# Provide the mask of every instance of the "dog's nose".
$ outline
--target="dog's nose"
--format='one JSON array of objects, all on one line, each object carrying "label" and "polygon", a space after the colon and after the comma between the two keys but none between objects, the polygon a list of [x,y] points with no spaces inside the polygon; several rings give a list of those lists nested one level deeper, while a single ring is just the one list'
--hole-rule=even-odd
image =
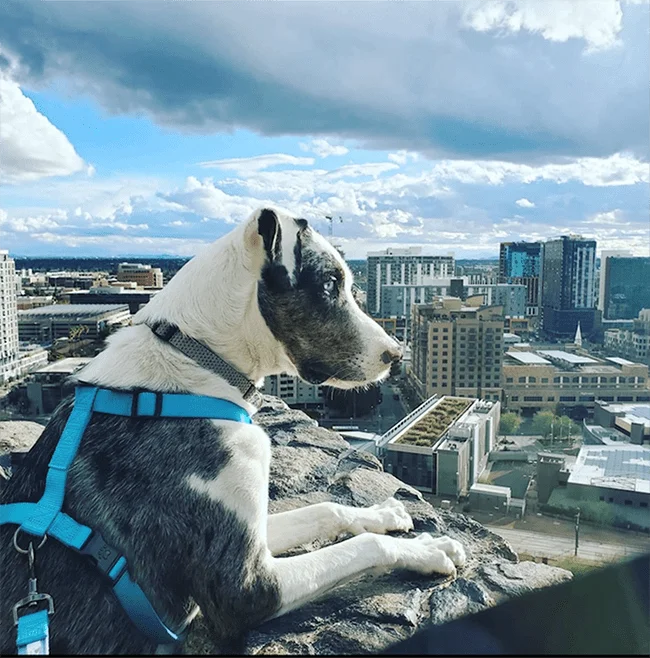
[{"label": "dog's nose", "polygon": [[396,348],[384,351],[381,356],[382,362],[386,364],[400,362],[403,356],[402,349],[398,347]]}]

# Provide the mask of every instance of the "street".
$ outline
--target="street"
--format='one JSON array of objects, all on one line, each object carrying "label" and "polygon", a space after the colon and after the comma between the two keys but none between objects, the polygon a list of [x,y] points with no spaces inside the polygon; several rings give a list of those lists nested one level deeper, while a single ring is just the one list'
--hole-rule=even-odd
[{"label": "street", "polygon": [[[566,537],[552,536],[547,534],[529,531],[519,530],[487,525],[486,527],[492,532],[499,535],[508,541],[515,551],[529,554],[538,557],[565,557],[574,555],[575,539]],[[585,560],[597,562],[603,562],[639,556],[650,552],[650,540],[642,538],[625,538],[625,543],[617,544],[579,540],[578,557]]]}]

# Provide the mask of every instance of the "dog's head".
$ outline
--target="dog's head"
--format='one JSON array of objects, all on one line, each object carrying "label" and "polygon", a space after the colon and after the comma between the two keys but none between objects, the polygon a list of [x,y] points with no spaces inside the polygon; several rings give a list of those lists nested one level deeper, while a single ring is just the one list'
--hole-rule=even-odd
[{"label": "dog's head", "polygon": [[303,219],[295,219],[275,210],[263,209],[251,215],[246,227],[248,249],[258,250],[261,256],[261,267],[258,286],[258,302],[261,315],[275,338],[283,347],[300,377],[311,383],[323,383],[340,388],[352,388],[383,379],[397,369],[402,353],[400,346],[360,309],[352,293],[352,274],[338,251]]}]

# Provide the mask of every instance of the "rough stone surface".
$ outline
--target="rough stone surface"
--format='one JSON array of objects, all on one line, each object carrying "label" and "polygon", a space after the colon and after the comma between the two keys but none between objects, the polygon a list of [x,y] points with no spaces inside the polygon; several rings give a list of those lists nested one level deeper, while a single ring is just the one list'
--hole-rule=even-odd
[{"label": "rough stone surface", "polygon": [[[274,513],[325,501],[332,501],[355,506],[373,505],[393,496],[403,501],[414,521],[415,531],[402,536],[412,536],[425,531],[437,535],[446,534],[463,542],[469,559],[455,581],[445,577],[422,577],[406,572],[395,572],[381,576],[365,576],[333,590],[322,599],[259,627],[249,634],[246,653],[275,655],[366,654],[381,652],[430,623],[439,624],[479,611],[508,598],[571,579],[569,572],[542,564],[520,561],[507,542],[467,516],[433,508],[417,490],[385,472],[377,458],[352,448],[339,434],[320,427],[303,413],[290,409],[279,399],[268,397],[255,419],[271,436],[273,454],[269,508]],[[25,449],[33,443],[43,428],[35,423],[0,423],[0,453]],[[214,644],[200,617],[194,623],[185,647],[187,654],[220,654],[220,648]],[[310,546],[292,550],[289,555],[317,549],[321,546],[315,541]]]},{"label": "rough stone surface", "polygon": [[[273,447],[269,510],[274,513],[324,501],[332,501],[355,506],[374,505],[392,496],[403,501],[414,521],[415,531],[402,536],[412,536],[425,531],[437,535],[446,534],[464,543],[469,561],[453,581],[445,577],[421,577],[405,572],[396,572],[382,576],[366,576],[335,589],[322,599],[259,627],[250,633],[246,649],[249,654],[275,655],[368,654],[381,652],[430,623],[439,624],[482,610],[510,597],[571,579],[569,571],[529,562],[519,563],[517,555],[505,541],[469,517],[433,508],[417,490],[385,472],[376,457],[353,449],[337,434],[319,427],[311,419],[274,398],[268,398],[255,419],[270,434]],[[219,647],[213,645],[200,618],[195,622],[185,650],[192,653],[218,653]],[[321,546],[315,541],[306,550],[316,550]],[[296,549],[287,554],[302,553],[305,549]]]}]

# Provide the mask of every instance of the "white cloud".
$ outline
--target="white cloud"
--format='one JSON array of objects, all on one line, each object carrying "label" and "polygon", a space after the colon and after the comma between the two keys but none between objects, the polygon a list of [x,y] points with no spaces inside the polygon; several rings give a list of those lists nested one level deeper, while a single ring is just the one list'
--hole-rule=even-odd
[{"label": "white cloud", "polygon": [[596,213],[585,220],[585,224],[619,226],[630,225],[630,222],[624,222],[624,212],[620,209],[616,209],[611,211]]},{"label": "white cloud", "polygon": [[326,158],[332,156],[341,156],[345,155],[349,152],[348,148],[342,145],[334,145],[329,143],[326,139],[319,138],[311,140],[309,143],[300,143],[299,146],[301,150],[315,153],[320,158]]},{"label": "white cloud", "polygon": [[46,177],[71,175],[84,169],[86,165],[65,135],[37,110],[32,101],[23,94],[18,84],[12,80],[5,74],[0,73],[0,181],[14,183],[37,180]]},{"label": "white cloud", "polygon": [[545,39],[557,42],[565,42],[569,39],[576,38],[584,40],[586,44],[586,52],[594,52],[608,49],[620,44],[618,36],[621,31],[623,14],[620,3],[616,0],[591,0],[587,1],[561,0],[476,0],[465,7],[463,21],[466,26],[481,32],[498,31],[515,33],[523,30],[540,34]]},{"label": "white cloud", "polygon": [[194,177],[188,177],[184,187],[167,194],[159,194],[163,199],[176,204],[178,209],[192,212],[210,219],[218,219],[230,224],[235,223],[245,218],[260,205],[258,200],[228,194],[215,185],[211,178],[200,181]]},{"label": "white cloud", "polygon": [[417,161],[419,158],[419,154],[414,152],[410,152],[405,150],[401,150],[395,153],[391,153],[387,156],[389,160],[398,164],[398,165],[402,165],[406,164],[409,160],[413,162]]},{"label": "white cloud", "polygon": [[515,202],[519,207],[528,208],[533,208],[535,207],[535,203],[530,201],[526,198],[523,198],[519,199]]},{"label": "white cloud", "polygon": [[312,157],[299,157],[287,154],[276,153],[278,154],[269,154],[244,158],[237,158],[209,161],[198,163],[200,167],[209,168],[218,168],[224,170],[233,170],[240,174],[245,174],[264,170],[274,166],[283,165],[306,166],[313,165],[315,161]]},{"label": "white cloud", "polygon": [[563,162],[535,166],[499,161],[442,160],[430,169],[431,175],[444,180],[454,180],[468,184],[479,184],[500,185],[506,182],[515,182],[530,183],[542,180],[563,183],[577,181],[587,186],[599,187],[632,185],[650,181],[650,165],[629,154],[618,153],[606,158],[580,158]]}]

